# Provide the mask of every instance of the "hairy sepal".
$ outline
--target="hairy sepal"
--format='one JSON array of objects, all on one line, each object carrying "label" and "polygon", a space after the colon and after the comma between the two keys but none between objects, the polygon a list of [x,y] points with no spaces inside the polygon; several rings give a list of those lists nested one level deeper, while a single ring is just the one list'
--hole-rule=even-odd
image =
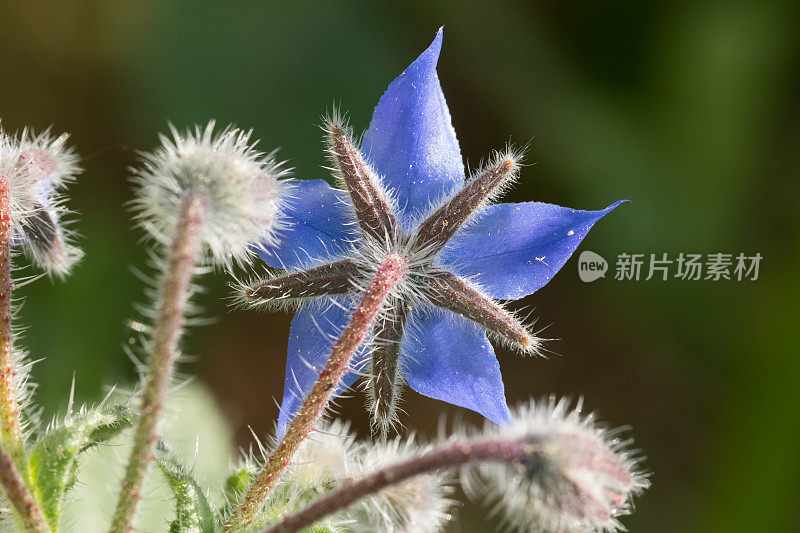
[{"label": "hairy sepal", "polygon": [[243,307],[257,307],[265,310],[296,309],[311,299],[331,295],[345,294],[352,291],[355,280],[363,275],[358,265],[353,261],[346,259],[313,267],[297,272],[280,272],[261,279],[257,279],[235,285],[236,303]]},{"label": "hairy sepal", "polygon": [[353,139],[352,130],[335,109],[333,114],[327,118],[323,127],[326,132],[327,150],[331,160],[333,173],[350,198],[353,210],[364,237],[378,242],[393,238],[397,235],[398,223],[395,216],[396,206],[382,185],[380,177],[370,168]]},{"label": "hairy sepal", "polygon": [[416,228],[415,246],[430,253],[437,253],[457,232],[462,226],[470,221],[481,208],[502,194],[517,178],[522,155],[509,147],[503,152],[496,152],[488,164],[474,174],[461,190],[430,213]]}]

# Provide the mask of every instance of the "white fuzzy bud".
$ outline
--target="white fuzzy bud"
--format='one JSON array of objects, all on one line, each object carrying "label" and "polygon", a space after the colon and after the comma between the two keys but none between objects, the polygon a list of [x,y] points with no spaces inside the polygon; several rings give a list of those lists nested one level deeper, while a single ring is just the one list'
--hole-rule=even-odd
[{"label": "white fuzzy bud", "polygon": [[354,434],[350,432],[350,423],[337,420],[319,422],[317,428],[301,445],[286,476],[296,484],[307,487],[311,486],[315,487],[328,482],[338,481],[346,477],[351,469],[356,447],[356,439]]},{"label": "white fuzzy bud", "polygon": [[251,247],[260,243],[275,243],[278,228],[278,212],[286,187],[279,179],[290,173],[270,154],[264,154],[255,150],[255,143],[250,140],[251,132],[244,132],[230,126],[215,134],[213,120],[204,128],[197,127],[182,134],[170,126],[172,138],[160,135],[161,146],[151,153],[144,154],[141,168],[134,169],[134,180],[138,187],[135,203],[141,225],[158,241],[167,244],[174,234],[183,202],[190,195],[198,195],[205,203],[206,218],[202,230],[202,240],[216,262],[227,266],[235,262],[246,262],[252,255]]},{"label": "white fuzzy bud", "polygon": [[[447,471],[437,471],[413,477],[392,485],[361,501],[349,511],[349,515],[354,521],[350,526],[355,532],[392,533],[429,533],[439,531],[452,516],[447,512],[452,503],[448,496],[450,489]],[[386,442],[363,445],[358,457],[358,462],[363,473],[368,473],[420,454],[426,450],[415,445],[412,438],[402,439],[398,437]]]},{"label": "white fuzzy bud", "polygon": [[20,244],[33,261],[50,274],[65,276],[82,256],[82,251],[72,244],[72,233],[62,218],[69,212],[64,205],[66,198],[63,193],[65,188],[81,170],[78,164],[78,159],[73,150],[66,145],[68,134],[51,137],[49,130],[37,135],[26,129],[16,140],[0,132],[0,171],[9,188],[10,214],[15,244]]},{"label": "white fuzzy bud", "polygon": [[470,497],[491,497],[513,530],[529,532],[617,531],[624,529],[616,517],[630,513],[631,498],[649,486],[648,477],[637,468],[640,461],[628,448],[630,441],[621,441],[611,432],[597,427],[592,416],[584,416],[579,408],[571,409],[568,401],[551,399],[537,403],[532,401],[516,411],[513,422],[502,428],[487,426],[484,435],[498,435],[506,439],[521,439],[526,457],[512,465],[501,462],[488,462],[469,469],[462,482]]},{"label": "white fuzzy bud", "polygon": [[18,165],[41,189],[48,188],[59,190],[73,180],[75,176],[82,171],[78,163],[78,158],[74,151],[66,145],[69,138],[69,134],[62,134],[57,137],[51,137],[49,129],[38,135],[27,129],[20,135],[19,146]]}]

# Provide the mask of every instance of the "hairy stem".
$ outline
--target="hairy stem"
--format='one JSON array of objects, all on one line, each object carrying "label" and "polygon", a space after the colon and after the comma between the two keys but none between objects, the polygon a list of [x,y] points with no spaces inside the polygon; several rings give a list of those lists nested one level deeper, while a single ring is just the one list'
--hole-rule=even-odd
[{"label": "hairy stem", "polygon": [[22,477],[17,469],[11,456],[0,448],[0,480],[7,498],[12,505],[21,524],[27,531],[35,533],[49,533],[50,530],[40,507],[29,491]]},{"label": "hairy stem", "polygon": [[444,445],[418,456],[413,457],[375,471],[355,480],[348,482],[294,514],[286,516],[277,524],[266,530],[265,533],[290,533],[298,531],[338,511],[343,510],[360,500],[375,494],[388,487],[402,482],[410,478],[441,470],[461,467],[478,462],[494,462],[505,463],[521,468],[535,460],[535,456],[538,452],[538,447],[527,437],[510,438],[485,438],[473,441],[452,443]]},{"label": "hairy stem", "polygon": [[299,446],[314,428],[316,422],[324,412],[341,379],[347,371],[354,355],[370,331],[370,327],[392,289],[403,276],[407,267],[405,259],[395,254],[388,254],[381,264],[339,340],[334,344],[331,355],[313,387],[305,399],[296,417],[292,420],[279,444],[247,491],[240,505],[225,525],[225,531],[233,531],[252,525],[255,517],[282,474],[290,464]]},{"label": "hairy stem", "polygon": [[159,288],[159,305],[152,338],[151,350],[144,390],[142,394],[140,414],[134,434],[133,446],[128,462],[111,528],[111,532],[126,532],[132,530],[145,478],[153,462],[155,445],[159,436],[162,413],[174,367],[178,344],[184,320],[192,274],[201,251],[201,233],[206,213],[205,198],[196,194],[189,194],[184,201],[176,232],[169,249],[166,269]]},{"label": "hairy stem", "polygon": [[12,222],[10,212],[10,191],[6,177],[0,176],[0,434],[2,445],[16,463],[20,460],[23,449],[23,439],[20,420],[21,408],[16,388],[17,384],[17,371],[14,360],[12,322],[13,315],[12,294],[13,289],[11,255]]}]

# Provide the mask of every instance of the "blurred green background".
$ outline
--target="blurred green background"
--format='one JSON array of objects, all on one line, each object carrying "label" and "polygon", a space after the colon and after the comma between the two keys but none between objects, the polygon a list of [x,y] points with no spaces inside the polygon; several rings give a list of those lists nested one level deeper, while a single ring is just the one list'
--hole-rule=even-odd
[{"label": "blurred green background", "polygon": [[[72,190],[87,258],[66,283],[41,282],[25,287],[21,322],[29,326],[24,342],[38,362],[34,373],[47,420],[64,407],[74,370],[79,400],[96,401],[111,383],[133,386],[133,370],[121,347],[131,336],[125,325],[144,292],[129,267],[143,268],[145,255],[125,204],[131,197],[126,168],[136,162],[136,150],[152,148],[169,120],[181,127],[214,118],[254,129],[264,148],[279,147],[301,177],[325,177],[319,121],[334,102],[341,103],[357,129],[367,128],[373,106],[389,82],[429,43],[440,24],[446,27],[439,72],[466,160],[473,164],[508,140],[533,144],[520,184],[506,197],[511,201],[538,200],[593,210],[625,197],[634,201],[598,224],[583,246],[613,261],[618,253],[761,253],[764,258],[758,281],[615,281],[611,276],[588,285],[579,281],[575,257],[551,284],[521,303],[534,309],[557,356],[534,361],[498,349],[511,403],[551,393],[585,397],[586,405],[612,424],[630,424],[653,472],[653,484],[625,524],[634,532],[800,531],[800,443],[798,307],[800,236],[796,203],[800,189],[800,12],[796,2],[753,1],[423,2],[97,2],[3,2],[0,23],[0,116],[8,131],[30,126],[70,132],[86,170]],[[271,431],[281,390],[290,315],[229,311],[225,276],[217,274],[200,300],[215,324],[193,331],[186,349],[195,359],[182,367],[208,385],[241,446],[250,443],[249,425],[259,436]],[[408,392],[407,407],[420,434],[433,436],[441,412],[452,418],[458,410]],[[453,532],[490,531],[480,507],[466,506]],[[361,398],[342,401],[342,413],[368,434]]]}]

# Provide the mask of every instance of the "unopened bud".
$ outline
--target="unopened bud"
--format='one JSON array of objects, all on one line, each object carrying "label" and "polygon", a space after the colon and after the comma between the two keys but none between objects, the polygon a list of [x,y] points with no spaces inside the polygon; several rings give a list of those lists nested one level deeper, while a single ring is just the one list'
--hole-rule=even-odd
[{"label": "unopened bud", "polygon": [[596,426],[592,417],[581,414],[580,409],[570,409],[569,401],[552,399],[537,403],[531,402],[518,409],[512,422],[504,428],[489,428],[486,432],[499,434],[522,443],[522,453],[512,464],[501,462],[487,462],[473,468],[464,485],[470,495],[489,496],[497,502],[497,508],[503,511],[509,523],[517,526],[520,531],[572,532],[577,531],[617,531],[623,529],[616,517],[630,513],[630,499],[649,486],[648,477],[639,470],[639,459],[628,449],[629,441],[621,441]]},{"label": "unopened bud", "polygon": [[[379,492],[363,500],[351,509],[350,515],[354,522],[351,526],[355,532],[397,533],[425,533],[439,531],[452,516],[447,512],[452,503],[448,496],[450,488],[447,482],[448,472],[440,470],[406,479],[398,483],[390,485]],[[359,463],[363,472],[368,473],[418,454],[423,451],[413,442],[413,438],[402,439],[398,437],[390,441],[364,445],[359,456]]]},{"label": "unopened bud", "polygon": [[134,171],[134,180],[138,187],[138,195],[135,204],[141,224],[157,241],[168,243],[175,231],[182,205],[189,195],[198,195],[205,204],[206,217],[202,231],[202,239],[216,263],[225,265],[248,260],[251,255],[251,243],[274,243],[276,238],[278,211],[286,186],[278,179],[287,175],[289,171],[270,154],[259,153],[250,139],[251,133],[228,127],[215,134],[213,120],[204,128],[197,127],[183,134],[171,127],[172,137],[160,136],[161,146],[154,151],[143,156],[142,166]]},{"label": "unopened bud", "polygon": [[69,213],[65,206],[64,188],[81,171],[74,151],[66,145],[68,134],[51,137],[49,130],[37,135],[26,129],[18,139],[8,138],[0,144],[0,157],[6,161],[2,173],[7,185],[10,201],[10,217],[13,229],[14,243],[20,245],[36,264],[51,274],[65,276],[82,256],[82,251],[72,244],[72,233],[63,219],[64,215]]}]

